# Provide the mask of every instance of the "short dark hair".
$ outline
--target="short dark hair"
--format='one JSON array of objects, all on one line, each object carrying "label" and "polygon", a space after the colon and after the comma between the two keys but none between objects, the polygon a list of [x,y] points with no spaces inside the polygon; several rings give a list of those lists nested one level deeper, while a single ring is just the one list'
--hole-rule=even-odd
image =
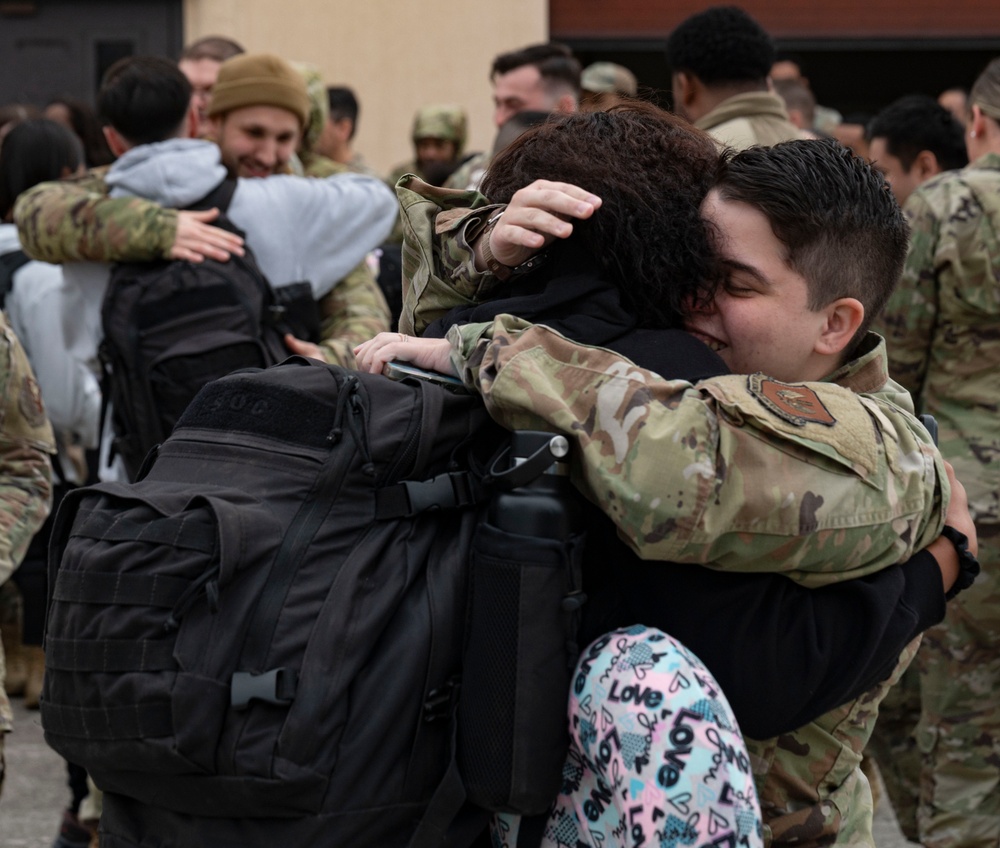
[{"label": "short dark hair", "polygon": [[854,297],[863,304],[866,316],[844,356],[848,357],[884,306],[902,271],[908,244],[908,225],[887,183],[878,171],[839,142],[824,139],[787,141],[771,147],[757,147],[723,154],[716,187],[722,199],[747,203],[767,216],[774,234],[788,249],[788,265],[805,278],[809,289],[809,309],[818,310],[841,297]]},{"label": "short dark hair", "polygon": [[327,87],[327,94],[330,119],[337,121],[345,119],[351,119],[352,127],[350,138],[354,136],[357,126],[359,111],[359,104],[353,90],[347,87]]},{"label": "short dark hair", "polygon": [[490,76],[491,80],[523,66],[531,65],[537,68],[544,84],[548,87],[562,85],[570,89],[578,97],[580,92],[582,68],[569,47],[563,44],[553,42],[533,45],[514,51],[498,55],[493,62]]},{"label": "short dark hair", "polygon": [[84,154],[81,142],[75,134],[63,125],[49,119],[31,119],[17,123],[4,138],[0,158],[0,220],[6,219],[20,194],[42,182],[57,180],[65,176],[65,171],[74,172],[84,164]]},{"label": "short dark hair", "polygon": [[673,71],[690,72],[707,85],[739,83],[760,83],[766,80],[774,61],[775,51],[771,36],[751,17],[737,6],[716,6],[689,17],[676,27],[667,41],[667,56]]},{"label": "short dark hair", "polygon": [[104,136],[102,124],[95,110],[88,104],[68,96],[59,96],[51,100],[46,106],[46,112],[53,106],[62,106],[66,110],[72,130],[82,142],[87,166],[96,167],[107,165],[115,161],[115,156],[108,146]]},{"label": "short dark hair", "polygon": [[134,145],[158,142],[175,136],[179,133],[190,105],[192,90],[190,82],[174,63],[159,57],[126,57],[113,64],[105,74],[98,97],[98,111],[121,136]]},{"label": "short dark hair", "polygon": [[908,172],[921,151],[928,150],[934,154],[941,168],[947,170],[960,168],[968,164],[968,156],[965,144],[964,128],[949,111],[927,95],[909,95],[898,99],[876,115],[866,128],[866,139],[884,138],[887,152],[898,159]]},{"label": "short dark hair", "polygon": [[520,136],[490,163],[481,191],[494,202],[507,203],[516,191],[539,178],[577,184],[602,197],[602,205],[589,220],[575,222],[571,237],[556,242],[550,250],[570,256],[585,255],[620,293],[623,305],[643,327],[680,327],[691,298],[701,299],[716,277],[717,265],[708,230],[700,214],[700,206],[714,182],[720,153],[710,136],[648,102],[634,101],[612,107],[609,111],[556,115]]},{"label": "short dark hair", "polygon": [[231,39],[220,36],[207,36],[190,43],[181,53],[180,60],[190,60],[195,61],[203,59],[210,59],[221,63],[232,57],[246,52],[242,45]]}]

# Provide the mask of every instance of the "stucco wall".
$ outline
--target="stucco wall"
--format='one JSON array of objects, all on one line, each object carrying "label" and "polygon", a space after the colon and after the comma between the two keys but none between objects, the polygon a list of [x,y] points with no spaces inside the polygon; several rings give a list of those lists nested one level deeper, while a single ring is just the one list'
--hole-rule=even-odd
[{"label": "stucco wall", "polygon": [[487,73],[495,54],[548,39],[547,0],[504,0],[500,3],[483,0],[287,0],[184,0],[185,42],[213,33],[233,37],[251,51],[273,51],[288,59],[309,62],[320,68],[328,85],[349,85],[356,91],[362,108],[355,146],[380,173],[411,156],[409,135],[414,109],[427,103],[454,102],[465,106],[470,120],[469,150],[490,149],[493,138],[491,90]]}]

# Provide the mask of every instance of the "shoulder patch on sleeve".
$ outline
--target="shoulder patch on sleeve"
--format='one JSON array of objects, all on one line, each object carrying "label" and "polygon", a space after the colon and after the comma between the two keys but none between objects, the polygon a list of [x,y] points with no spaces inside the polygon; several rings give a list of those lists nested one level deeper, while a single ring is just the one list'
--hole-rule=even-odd
[{"label": "shoulder patch on sleeve", "polygon": [[24,375],[18,398],[18,406],[27,423],[33,428],[42,427],[46,421],[46,416],[40,388],[34,377],[30,375]]},{"label": "shoulder patch on sleeve", "polygon": [[748,390],[766,409],[795,426],[802,427],[811,423],[832,426],[838,422],[813,389],[803,385],[789,384],[774,380],[762,374],[756,374],[748,376]]}]

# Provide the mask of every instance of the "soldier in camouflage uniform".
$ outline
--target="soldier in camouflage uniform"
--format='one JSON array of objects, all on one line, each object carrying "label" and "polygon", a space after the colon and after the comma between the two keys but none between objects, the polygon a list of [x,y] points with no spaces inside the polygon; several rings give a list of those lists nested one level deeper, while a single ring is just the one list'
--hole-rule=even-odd
[{"label": "soldier in camouflage uniform", "polygon": [[415,158],[409,162],[396,166],[386,180],[392,188],[400,177],[408,173],[415,174],[421,178],[434,184],[440,184],[450,168],[459,161],[463,153],[467,135],[467,119],[464,109],[456,105],[430,105],[422,108],[415,114],[411,138],[414,146]]},{"label": "soldier in camouflage uniform", "polygon": [[[712,379],[696,387],[660,378],[607,351],[582,349],[544,328],[532,328],[503,315],[489,328],[470,325],[452,330],[453,360],[468,383],[482,390],[493,413],[506,426],[558,429],[577,441],[584,461],[580,486],[616,521],[626,540],[646,558],[705,563],[730,569],[774,569],[776,561],[794,565],[788,576],[814,586],[857,574],[850,561],[876,552],[881,534],[891,546],[914,531],[937,534],[940,517],[907,528],[866,522],[888,504],[932,495],[936,484],[919,473],[910,478],[914,488],[904,494],[888,480],[904,468],[891,456],[873,499],[860,488],[849,494],[840,486],[847,480],[826,463],[831,456],[847,457],[869,438],[872,420],[873,402],[894,421],[876,442],[888,446],[909,431],[919,454],[930,447],[922,428],[905,411],[910,401],[887,380],[884,349],[876,336],[859,349],[858,356],[826,379],[866,395],[839,394],[834,385],[795,387],[800,400],[820,401],[838,423],[830,427],[816,419],[791,424],[760,381],[741,377]],[[749,743],[770,839],[779,844],[871,844],[871,792],[857,765],[886,689],[911,659],[915,644],[901,657],[893,676],[868,693],[789,735]],[[398,191],[415,240],[407,245],[407,270],[415,273],[404,319],[417,327],[459,301],[472,302],[486,295],[494,279],[477,271],[467,243],[482,232],[483,213],[471,216],[461,209],[461,197],[438,190],[417,194]],[[768,480],[783,481],[771,491],[740,475],[740,468],[768,468]],[[802,478],[795,484],[784,451],[772,448],[791,438]],[[825,511],[838,501],[844,512],[839,530],[830,534]],[[436,220],[437,236],[453,236],[436,245],[430,237],[428,207],[446,209]],[[711,491],[705,498],[695,492],[698,467],[704,469]],[[800,522],[812,497],[825,501],[806,526]],[[782,510],[790,506],[787,529],[778,531]],[[433,301],[426,312],[413,304],[415,297]],[[677,492],[677,497],[650,498],[650,492]],[[881,279],[895,280],[894,272],[882,266]],[[833,398],[860,405],[854,413]],[[902,552],[887,553],[883,566]],[[715,410],[704,418],[706,403]],[[800,151],[786,148],[778,156]]]},{"label": "soldier in camouflage uniform", "polygon": [[[45,413],[40,391],[22,347],[7,323],[5,316],[0,312],[0,583],[7,581],[24,556],[31,538],[43,523],[49,511],[51,495],[51,467],[49,455],[55,452],[54,435]],[[3,651],[0,644],[0,792],[4,777],[3,736],[13,729],[11,709],[2,685],[5,674]]]},{"label": "soldier in camouflage uniform", "polygon": [[934,848],[996,846],[1000,840],[1000,519],[1000,438],[995,408],[1000,397],[1000,347],[994,335],[1000,314],[997,283],[1000,273],[1000,60],[993,60],[971,91],[972,117],[967,138],[971,164],[964,169],[940,175],[913,191],[906,206],[913,238],[902,278],[880,322],[887,339],[891,374],[911,391],[919,408],[936,416],[940,429],[940,448],[966,486],[981,545],[982,572],[971,589],[949,606],[945,622],[927,633],[921,655],[921,714],[916,743],[923,757],[918,822],[921,842]]}]

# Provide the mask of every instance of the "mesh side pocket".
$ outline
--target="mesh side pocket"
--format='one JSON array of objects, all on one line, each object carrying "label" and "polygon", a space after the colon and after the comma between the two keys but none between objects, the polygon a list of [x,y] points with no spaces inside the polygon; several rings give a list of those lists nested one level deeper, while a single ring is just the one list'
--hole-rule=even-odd
[{"label": "mesh side pocket", "polygon": [[532,815],[547,811],[560,789],[562,769],[568,745],[566,709],[574,653],[577,616],[567,613],[562,602],[579,587],[578,544],[506,533],[486,523],[478,527],[472,555],[472,597],[458,713],[458,763],[470,801],[487,809]]}]

